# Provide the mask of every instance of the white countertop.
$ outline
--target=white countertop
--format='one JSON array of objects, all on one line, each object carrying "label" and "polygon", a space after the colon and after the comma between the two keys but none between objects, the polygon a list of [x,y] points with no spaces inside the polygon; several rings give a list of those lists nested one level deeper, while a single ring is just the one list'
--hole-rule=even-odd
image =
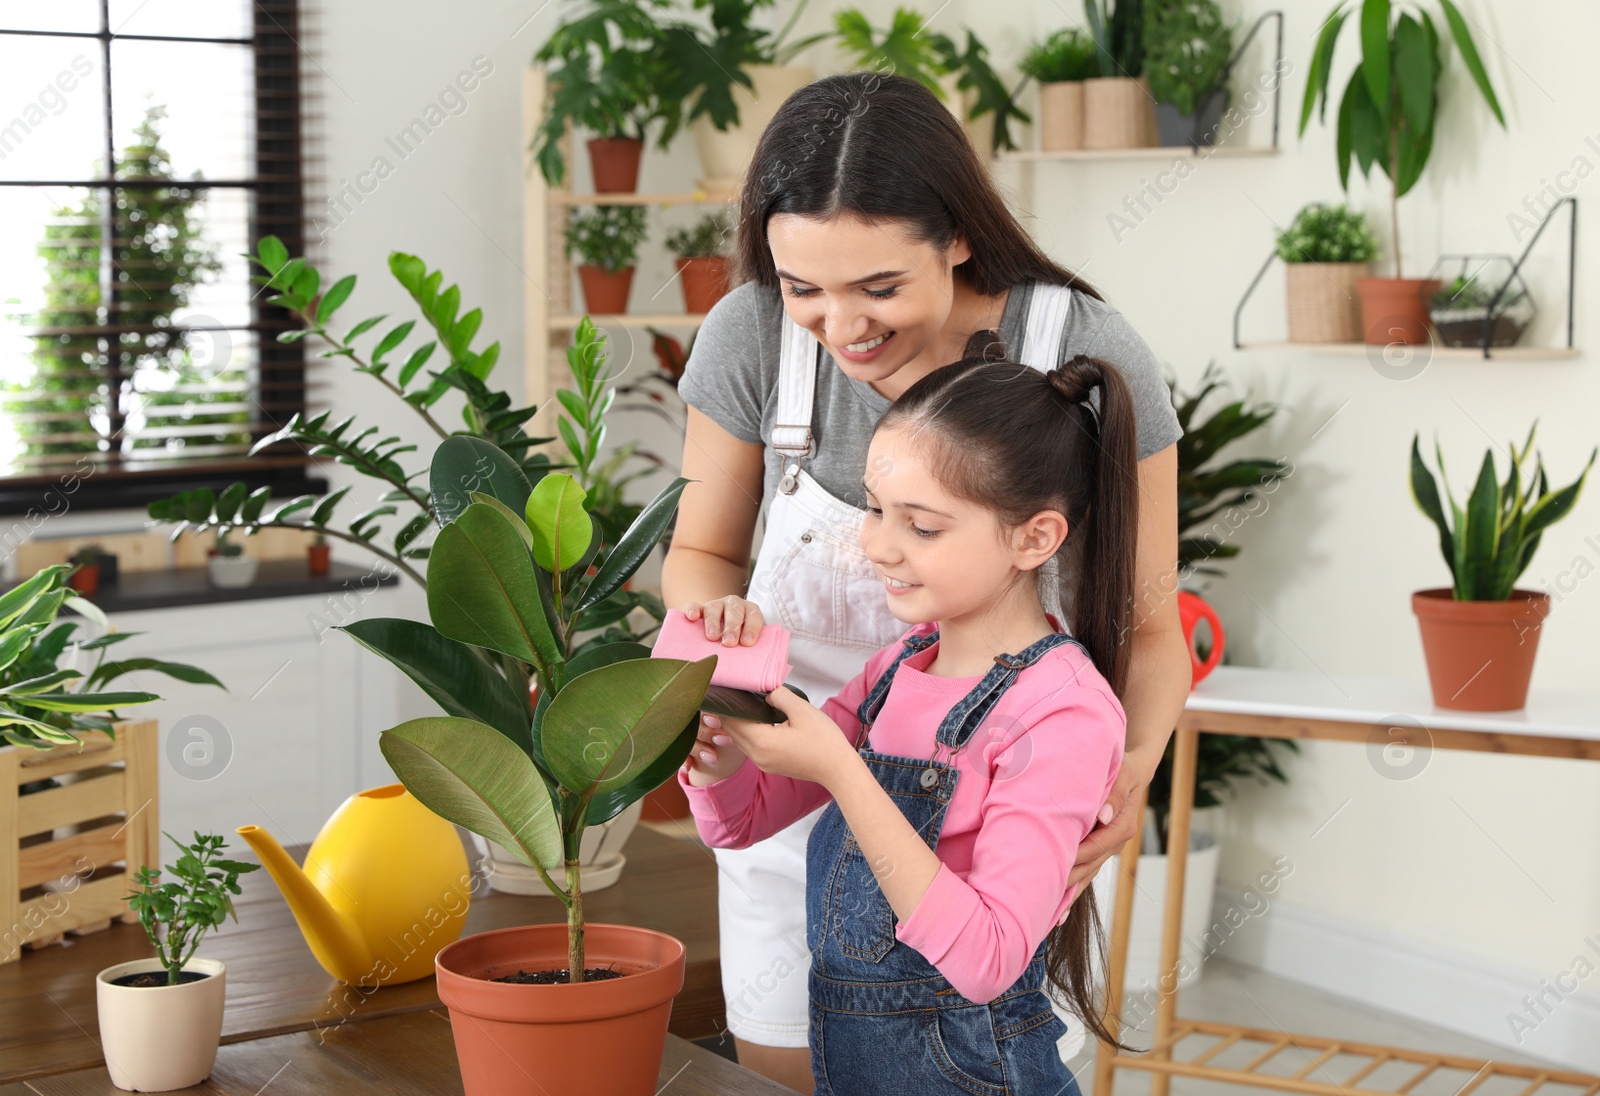
[{"label": "white countertop", "polygon": [[1426,678],[1414,679],[1328,675],[1315,671],[1291,671],[1220,665],[1191,692],[1185,708],[1195,711],[1212,711],[1377,724],[1406,716],[1431,729],[1455,729],[1510,734],[1600,740],[1600,693],[1531,688],[1525,708],[1500,712],[1466,712],[1436,707]]}]

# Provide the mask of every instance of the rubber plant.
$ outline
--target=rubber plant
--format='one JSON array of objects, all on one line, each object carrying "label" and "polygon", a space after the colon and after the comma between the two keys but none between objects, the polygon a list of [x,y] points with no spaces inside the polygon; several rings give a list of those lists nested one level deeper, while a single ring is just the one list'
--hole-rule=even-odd
[{"label": "rubber plant", "polygon": [[[1323,123],[1331,97],[1329,82],[1336,41],[1352,13],[1357,16],[1361,57],[1342,93],[1337,116],[1337,158],[1341,185],[1347,192],[1352,160],[1366,178],[1375,165],[1391,180],[1390,210],[1395,279],[1403,276],[1397,201],[1414,187],[1426,167],[1433,145],[1444,42],[1430,13],[1415,4],[1391,4],[1390,0],[1340,0],[1324,21],[1313,52],[1298,130],[1302,137],[1315,110]],[[1506,120],[1463,14],[1452,0],[1438,0],[1445,22],[1471,78],[1502,128]]]},{"label": "rubber plant", "polygon": [[[429,560],[428,623],[394,619],[360,620],[341,629],[395,664],[441,705],[446,715],[409,720],[380,733],[380,750],[405,786],[434,812],[504,848],[535,869],[567,910],[569,977],[584,979],[584,924],[578,855],[585,827],[607,821],[668,779],[687,756],[695,740],[699,709],[772,720],[775,716],[758,697],[709,687],[716,656],[693,662],[649,658],[649,648],[627,640],[580,644],[581,620],[613,597],[654,548],[673,515],[687,480],[678,477],[645,506],[614,547],[602,554],[597,520],[585,510],[585,491],[573,476],[556,471],[531,484],[508,457],[490,457],[495,466],[461,506],[436,510],[439,529]],[[581,400],[606,377],[604,338],[584,319],[567,354]],[[433,480],[451,478],[469,458],[470,439],[447,439],[434,456]],[[592,429],[605,411],[603,399],[586,404],[585,426]],[[525,701],[532,681],[538,698],[530,720]],[[586,456],[593,451],[574,435]]]}]

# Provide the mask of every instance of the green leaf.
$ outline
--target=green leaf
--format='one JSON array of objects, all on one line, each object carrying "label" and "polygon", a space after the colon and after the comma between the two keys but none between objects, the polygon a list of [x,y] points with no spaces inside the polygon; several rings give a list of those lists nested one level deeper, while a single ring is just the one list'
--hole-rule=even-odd
[{"label": "green leaf", "polygon": [[47,590],[58,585],[65,573],[72,568],[68,565],[54,565],[43,569],[21,583],[0,595],[0,627],[5,627],[21,615]]},{"label": "green leaf", "polygon": [[271,487],[261,487],[249,494],[241,507],[240,518],[242,524],[254,524],[258,522],[265,505],[271,499]]},{"label": "green leaf", "polygon": [[526,695],[519,696],[517,690],[473,648],[443,635],[430,625],[406,619],[370,618],[335,627],[351,636],[356,642],[399,668],[450,716],[472,719],[494,728],[526,752],[531,748],[531,707]]},{"label": "green leaf", "polygon": [[493,728],[470,719],[433,717],[408,721],[380,734],[380,751],[410,792],[434,813],[509,850],[526,863],[552,871],[563,863],[560,829],[549,794],[528,756]]},{"label": "green leaf", "polygon": [[414,328],[416,321],[409,320],[399,324],[384,335],[372,352],[371,358],[374,363],[381,362],[383,357],[400,345]]},{"label": "green leaf", "polygon": [[552,773],[564,787],[586,801],[599,790],[623,787],[646,770],[679,739],[685,725],[697,713],[716,661],[712,657],[693,662],[653,658],[614,663],[570,679],[552,701],[541,726],[541,742]]},{"label": "green leaf", "polygon": [[212,685],[226,690],[226,686],[210,673],[192,665],[165,661],[152,658],[135,658],[104,663],[95,669],[86,680],[85,687],[92,690],[108,683],[125,674],[137,672],[156,672],[192,684]]},{"label": "green leaf", "polygon": [[1394,54],[1400,113],[1406,127],[1414,134],[1432,132],[1435,106],[1435,87],[1438,76],[1438,65],[1422,26],[1407,13],[1400,17],[1395,33]]},{"label": "green leaf", "polygon": [[416,374],[429,359],[437,347],[437,343],[431,341],[416,349],[408,358],[398,373],[398,384],[403,389],[409,384]]},{"label": "green leaf", "polygon": [[459,356],[465,353],[481,324],[482,318],[482,309],[475,308],[461,317],[452,327],[449,340],[449,348],[453,356]]},{"label": "green leaf", "polygon": [[471,493],[470,497],[471,503],[481,503],[499,510],[519,533],[531,554],[533,550],[534,539],[532,530],[528,528],[525,517],[512,510],[493,496],[477,491]]},{"label": "green leaf", "polygon": [[592,522],[583,507],[586,493],[570,475],[559,473],[544,477],[532,490],[525,504],[526,521],[533,537],[532,551],[536,562],[548,571],[564,571],[575,564],[589,547],[592,537]]},{"label": "green leaf", "polygon": [[154,693],[127,691],[121,692],[87,693],[49,693],[30,695],[26,701],[28,706],[64,712],[98,712],[155,701],[161,698]]},{"label": "green leaf", "polygon": [[503,653],[535,665],[546,673],[561,657],[539,597],[533,562],[517,531],[503,513],[482,504],[472,504],[441,530],[432,546],[427,593],[430,616],[437,630],[450,638]]},{"label": "green leaf", "polygon": [[48,692],[65,681],[83,678],[81,672],[71,669],[59,669],[53,672],[6,686],[0,692],[12,696],[24,696],[36,693]]},{"label": "green leaf", "polygon": [[361,321],[352,328],[346,335],[344,340],[347,345],[361,335],[367,332],[385,319],[387,315],[379,315]]},{"label": "green leaf", "polygon": [[657,495],[632,523],[599,567],[577,610],[582,612],[596,606],[622,587],[659,543],[676,510],[681,493],[690,480],[679,477]]},{"label": "green leaf", "polygon": [[350,486],[346,486],[324,497],[314,510],[308,520],[309,524],[320,527],[325,526],[332,516],[336,506],[350,490]]},{"label": "green leaf", "polygon": [[444,440],[435,451],[430,470],[430,491],[436,519],[442,526],[450,524],[468,507],[473,491],[493,496],[516,513],[524,512],[532,487],[516,460],[489,441],[466,435],[456,435]]},{"label": "green leaf", "polygon": [[1325,122],[1328,96],[1327,89],[1337,37],[1348,14],[1343,11],[1345,0],[1340,0],[1324,22],[1314,49],[1299,124],[1299,133],[1303,136],[1314,108],[1320,100],[1320,118]]},{"label": "green leaf", "polygon": [[246,497],[248,490],[247,484],[241,481],[230,484],[217,498],[215,505],[216,520],[222,524],[232,524],[239,507]]},{"label": "green leaf", "polygon": [[615,789],[605,788],[596,791],[589,800],[584,819],[585,825],[596,825],[608,821],[673,777],[677,770],[687,758],[697,741],[700,719],[698,711],[686,723],[678,738],[668,745],[658,758],[627,783]]},{"label": "green leaf", "polygon": [[1440,0],[1452,36],[1474,81],[1502,127],[1506,125],[1503,113],[1464,18],[1452,0]]},{"label": "green leaf", "polygon": [[318,322],[325,325],[349,296],[356,283],[356,275],[348,275],[334,283],[323,295],[316,316]]},{"label": "green leaf", "polygon": [[1383,114],[1387,114],[1390,93],[1389,80],[1391,67],[1390,54],[1390,0],[1362,0],[1360,19],[1360,34],[1362,50],[1362,67],[1366,86],[1371,100]]},{"label": "green leaf", "polygon": [[1454,582],[1455,571],[1453,538],[1442,507],[1436,482],[1421,458],[1419,444],[1419,435],[1414,435],[1413,447],[1411,457],[1411,486],[1413,497],[1419,508],[1435,525],[1438,531],[1441,552],[1452,573],[1452,586]]},{"label": "green leaf", "polygon": [[288,260],[288,253],[286,248],[278,237],[274,235],[268,235],[263,237],[258,243],[257,258],[264,269],[270,274],[275,274]]}]

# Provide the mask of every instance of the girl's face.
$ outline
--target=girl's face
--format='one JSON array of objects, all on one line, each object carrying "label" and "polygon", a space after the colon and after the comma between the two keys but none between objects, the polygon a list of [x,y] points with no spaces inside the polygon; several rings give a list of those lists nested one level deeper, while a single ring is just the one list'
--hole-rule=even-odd
[{"label": "girl's face", "polygon": [[776,214],[768,220],[767,235],[789,317],[823,343],[845,374],[868,385],[885,380],[933,345],[953,309],[954,267],[970,258],[971,251],[961,238],[946,252],[913,238],[900,220],[870,222],[851,215],[825,220],[794,214]]},{"label": "girl's face", "polygon": [[1064,539],[1068,528],[1062,514],[1043,510],[1015,529],[1005,529],[994,512],[946,492],[919,454],[915,429],[907,425],[879,428],[870,445],[864,484],[869,505],[860,533],[861,546],[883,581],[891,613],[907,624],[937,621],[948,624],[1039,605],[1031,577],[1025,574],[1049,559]]}]

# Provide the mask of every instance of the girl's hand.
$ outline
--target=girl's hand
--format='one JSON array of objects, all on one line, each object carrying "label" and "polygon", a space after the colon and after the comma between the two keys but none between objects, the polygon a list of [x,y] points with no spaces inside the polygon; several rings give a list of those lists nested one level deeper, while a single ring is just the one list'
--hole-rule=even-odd
[{"label": "girl's hand", "polygon": [[746,756],[729,735],[724,731],[720,717],[702,712],[696,742],[683,766],[692,787],[700,787],[715,783],[731,775],[744,763]]},{"label": "girl's hand", "polygon": [[754,603],[733,594],[707,603],[689,602],[683,608],[684,614],[691,621],[704,618],[707,639],[716,640],[720,638],[725,646],[754,645],[757,641],[764,622],[760,608]]},{"label": "girl's hand", "polygon": [[841,730],[829,717],[785,687],[780,687],[767,695],[766,700],[787,717],[785,722],[773,725],[730,719],[721,719],[722,729],[733,739],[733,744],[765,772],[819,783],[826,787],[852,762],[859,763],[859,758]]}]

